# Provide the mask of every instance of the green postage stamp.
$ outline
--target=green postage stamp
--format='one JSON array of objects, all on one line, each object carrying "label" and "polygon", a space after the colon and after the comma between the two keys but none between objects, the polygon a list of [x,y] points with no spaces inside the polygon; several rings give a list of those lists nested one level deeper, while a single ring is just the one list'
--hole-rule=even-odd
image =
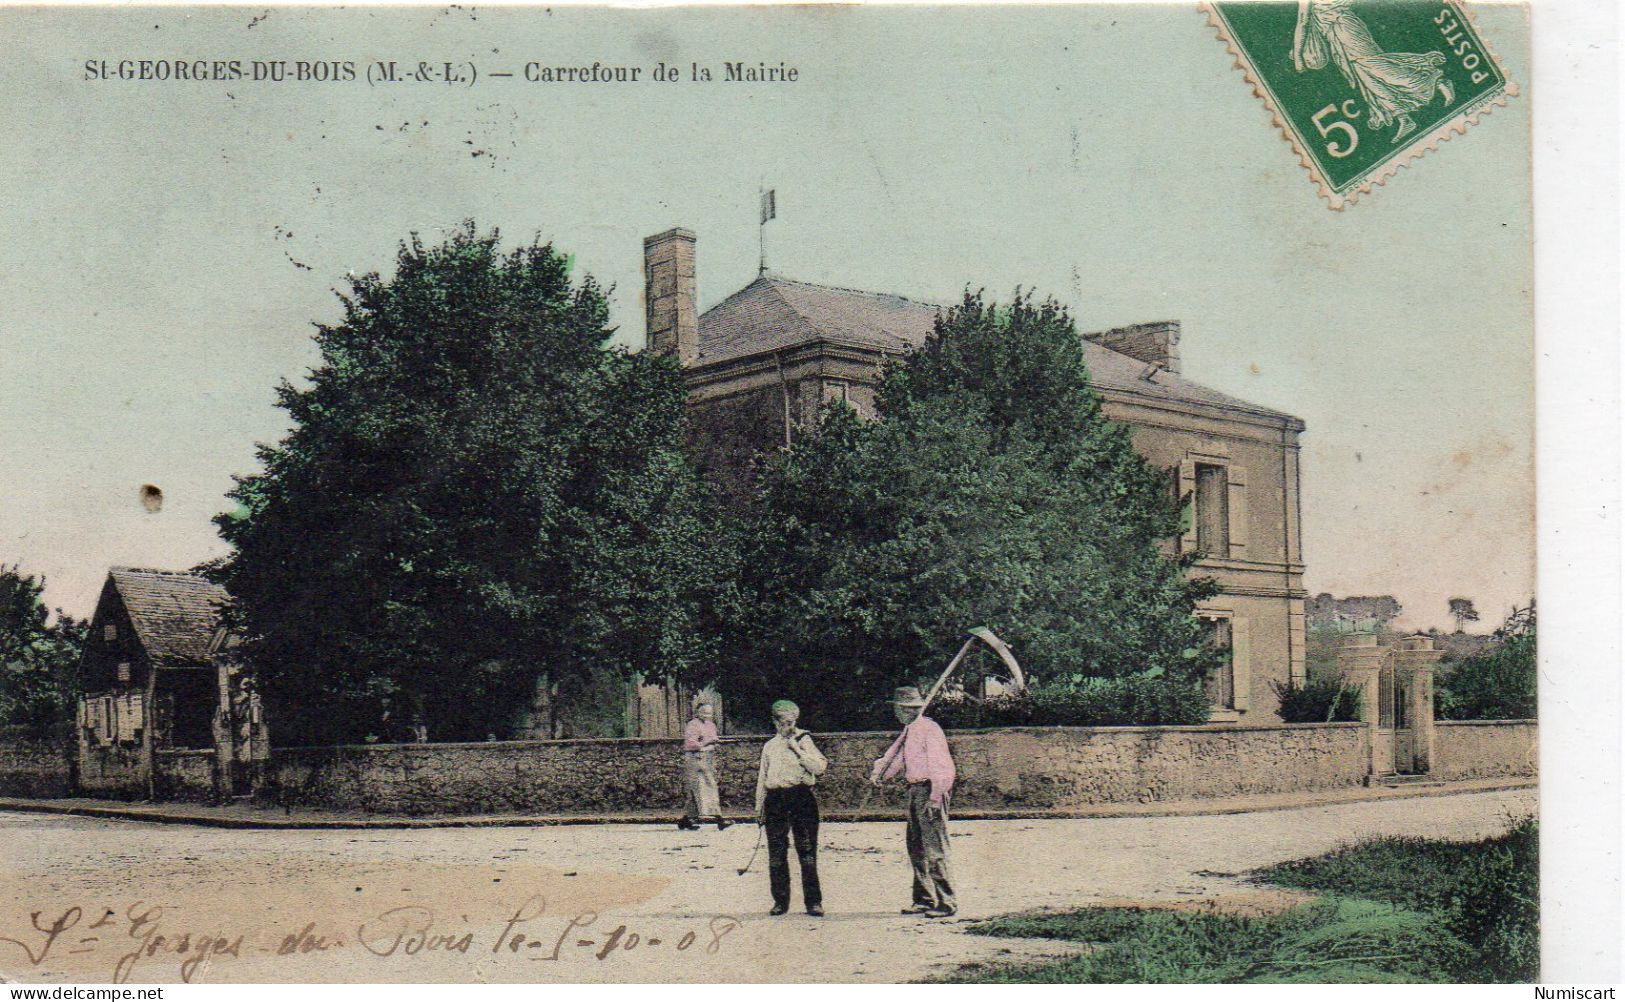
[{"label": "green postage stamp", "polygon": [[1416,2],[1409,0],[1298,0],[1294,2],[1212,1],[1203,5],[1243,71],[1333,208],[1341,209],[1440,142],[1466,130],[1483,113],[1518,92],[1459,0]]}]

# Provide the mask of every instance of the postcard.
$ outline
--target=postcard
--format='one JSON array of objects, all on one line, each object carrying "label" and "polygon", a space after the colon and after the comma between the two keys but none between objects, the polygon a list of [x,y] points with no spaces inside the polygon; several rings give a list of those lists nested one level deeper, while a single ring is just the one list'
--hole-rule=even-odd
[{"label": "postcard", "polygon": [[144,7],[3,9],[0,317],[0,979],[31,984],[273,983],[1535,982],[1541,955],[1530,9],[1478,2],[1208,2],[915,7]]}]

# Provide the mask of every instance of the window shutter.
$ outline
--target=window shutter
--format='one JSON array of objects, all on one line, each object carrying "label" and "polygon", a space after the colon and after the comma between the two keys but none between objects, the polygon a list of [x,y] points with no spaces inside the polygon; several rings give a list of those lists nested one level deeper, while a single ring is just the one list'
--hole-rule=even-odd
[{"label": "window shutter", "polygon": [[1194,460],[1187,458],[1179,463],[1177,476],[1179,494],[1183,509],[1182,516],[1183,531],[1179,541],[1179,553],[1193,553],[1197,546],[1196,511],[1196,477]]},{"label": "window shutter", "polygon": [[1231,633],[1234,697],[1234,708],[1239,711],[1250,709],[1250,681],[1251,669],[1249,623],[1247,619],[1242,617],[1234,617],[1231,621]]},{"label": "window shutter", "polygon": [[1248,516],[1246,484],[1247,469],[1239,466],[1229,466],[1227,470],[1228,480],[1228,529],[1229,557],[1234,558],[1244,557],[1246,552]]}]

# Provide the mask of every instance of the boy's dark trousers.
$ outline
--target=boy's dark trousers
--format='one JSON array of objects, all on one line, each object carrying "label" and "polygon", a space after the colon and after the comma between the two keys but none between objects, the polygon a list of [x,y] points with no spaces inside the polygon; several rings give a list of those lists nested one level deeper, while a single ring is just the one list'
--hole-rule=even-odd
[{"label": "boy's dark trousers", "polygon": [[812,787],[805,784],[783,789],[770,789],[766,791],[763,811],[769,855],[769,869],[771,893],[776,906],[789,908],[791,884],[788,862],[788,845],[792,833],[800,866],[804,907],[822,905],[821,891],[817,869],[817,843],[819,816],[817,801]]}]

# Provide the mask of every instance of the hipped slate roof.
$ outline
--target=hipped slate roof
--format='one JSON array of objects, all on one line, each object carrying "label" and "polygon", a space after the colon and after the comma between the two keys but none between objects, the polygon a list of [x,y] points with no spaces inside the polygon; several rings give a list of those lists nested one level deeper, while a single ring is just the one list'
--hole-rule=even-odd
[{"label": "hipped slate roof", "polygon": [[[704,366],[814,343],[828,343],[898,354],[920,347],[931,332],[940,307],[898,296],[804,283],[766,273],[700,316],[697,365]],[[1276,419],[1297,420],[1289,415],[1225,394],[1162,370],[1147,380],[1147,363],[1085,340],[1082,353],[1094,385],[1105,393],[1215,406]]]},{"label": "hipped slate roof", "polygon": [[110,572],[110,578],[125,606],[137,635],[149,657],[156,665],[207,665],[216,646],[220,623],[220,610],[228,596],[224,588],[194,574],[114,566]]},{"label": "hipped slate roof", "polygon": [[930,331],[939,307],[899,297],[803,283],[765,274],[701,315],[699,322],[699,365],[793,347],[816,340],[901,353],[919,345]]}]

